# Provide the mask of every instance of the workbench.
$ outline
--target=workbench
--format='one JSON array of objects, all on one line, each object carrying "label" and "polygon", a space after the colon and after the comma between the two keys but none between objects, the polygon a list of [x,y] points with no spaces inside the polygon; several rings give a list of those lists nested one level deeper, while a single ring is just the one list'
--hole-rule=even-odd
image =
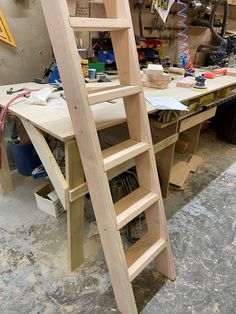
[{"label": "workbench", "polygon": [[[67,108],[49,108],[46,106],[38,106],[26,104],[24,99],[16,101],[10,108],[9,112],[19,118],[22,122],[30,139],[34,146],[55,189],[67,213],[68,244],[69,266],[70,270],[75,270],[83,261],[84,256],[83,251],[83,231],[84,197],[88,192],[88,188],[85,181],[83,168],[81,162],[69,113]],[[182,132],[186,132],[186,135],[191,141],[189,152],[193,153],[196,149],[202,122],[214,116],[216,111],[214,104],[210,104],[208,108],[206,106],[203,111],[190,112],[175,121],[168,123],[158,123],[154,121],[154,126],[157,130],[158,137],[154,144],[154,150],[158,157],[158,167],[162,184],[162,192],[164,197],[168,196],[168,191],[170,174],[176,142]],[[234,77],[223,76],[207,81],[208,90],[196,91],[191,89],[179,88],[175,87],[176,81],[173,81],[168,89],[161,90],[145,88],[145,96],[173,96],[178,100],[186,104],[209,94],[228,88],[234,89],[236,82]],[[126,119],[122,100],[118,100],[114,103],[102,103],[92,107],[93,116],[96,123],[97,129],[99,131],[124,123]],[[45,139],[45,134],[48,134],[63,142],[65,147],[65,177],[62,173]],[[2,168],[0,171],[0,190],[3,194],[7,194],[13,190],[13,186],[6,154],[3,144],[2,146]],[[17,89],[23,88],[34,89],[38,89],[46,86],[33,83],[26,83],[0,87],[0,105],[3,106],[12,98],[12,95],[6,95],[6,91],[10,88]],[[134,165],[134,161],[130,161],[108,172],[108,177],[111,179]],[[157,111],[154,107],[147,103],[147,110],[150,116]],[[54,93],[52,97],[59,98],[58,93]],[[98,85],[90,85],[92,89],[96,89]],[[117,83],[111,83],[112,86]]]}]

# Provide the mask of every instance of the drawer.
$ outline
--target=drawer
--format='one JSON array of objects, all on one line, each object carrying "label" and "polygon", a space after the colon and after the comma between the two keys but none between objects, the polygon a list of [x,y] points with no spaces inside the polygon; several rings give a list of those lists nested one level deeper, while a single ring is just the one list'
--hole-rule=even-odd
[{"label": "drawer", "polygon": [[180,133],[191,128],[192,127],[205,121],[215,116],[216,111],[217,107],[214,107],[210,109],[196,114],[185,119],[179,122],[179,131]]}]

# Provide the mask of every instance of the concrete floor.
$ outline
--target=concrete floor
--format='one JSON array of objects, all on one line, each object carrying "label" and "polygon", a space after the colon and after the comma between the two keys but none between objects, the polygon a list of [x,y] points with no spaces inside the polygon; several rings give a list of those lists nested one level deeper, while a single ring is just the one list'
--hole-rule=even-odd
[{"label": "concrete floor", "polygon": [[[173,314],[198,313],[209,314],[214,313],[231,314],[236,313],[236,243],[235,239],[236,223],[236,146],[230,145],[217,140],[212,133],[204,133],[201,137],[197,154],[203,157],[205,162],[195,174],[190,176],[187,181],[185,191],[171,192],[170,197],[165,202],[171,240],[177,268],[177,278],[174,283],[159,275],[151,264],[135,281],[133,285],[139,310],[144,314],[150,313]],[[31,190],[38,185],[40,181],[34,181],[30,178],[25,178],[15,173],[14,180],[16,190],[8,196],[0,198],[0,314],[27,313],[83,313],[104,314],[117,312],[113,293],[98,235],[88,239],[89,225],[85,223],[85,233],[86,237],[85,248],[86,260],[83,266],[75,273],[67,273],[66,226],[66,215],[56,219],[38,211]]]}]

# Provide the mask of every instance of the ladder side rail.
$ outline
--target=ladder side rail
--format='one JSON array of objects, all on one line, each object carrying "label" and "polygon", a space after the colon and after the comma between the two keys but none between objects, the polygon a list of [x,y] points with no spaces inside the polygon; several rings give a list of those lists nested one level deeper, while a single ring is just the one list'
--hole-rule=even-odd
[{"label": "ladder side rail", "polygon": [[137,312],[137,310],[131,284],[129,280],[127,267],[120,234],[116,228],[115,214],[106,173],[104,171],[102,155],[91,109],[88,102],[88,99],[75,39],[74,33],[69,24],[69,11],[65,0],[41,0],[42,5],[51,40],[54,50],[66,96],[69,110],[75,132],[77,142],[80,152],[82,162],[88,184],[91,197],[93,204],[99,231],[105,256],[112,282],[119,310],[123,313],[132,314]]}]

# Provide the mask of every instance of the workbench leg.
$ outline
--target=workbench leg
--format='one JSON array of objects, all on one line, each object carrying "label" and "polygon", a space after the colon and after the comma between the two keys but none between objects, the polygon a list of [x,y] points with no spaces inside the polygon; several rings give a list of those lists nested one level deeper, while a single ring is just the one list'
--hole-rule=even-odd
[{"label": "workbench leg", "polygon": [[[69,207],[67,210],[67,219],[68,237],[69,259],[69,265],[70,271],[74,271],[77,268],[83,263],[84,259],[84,245],[83,241],[84,227],[84,197],[83,197],[69,203]],[[74,140],[69,142],[65,143],[65,151],[66,173],[66,179],[70,190],[85,182],[83,167],[82,166],[80,157],[76,141]]]},{"label": "workbench leg", "polygon": [[13,191],[13,185],[11,176],[10,171],[9,165],[5,148],[3,137],[2,136],[0,146],[1,144],[1,159],[0,178],[0,194],[5,195]]},{"label": "workbench leg", "polygon": [[158,170],[160,175],[161,189],[163,198],[167,198],[168,196],[169,190],[169,186],[170,176],[173,160],[175,148],[175,144],[172,144],[158,153]]},{"label": "workbench leg", "polygon": [[[160,176],[161,188],[163,198],[167,198],[168,197],[170,176],[173,160],[175,148],[175,141],[174,143],[170,145],[162,150],[156,155],[158,167],[158,171]],[[170,124],[170,125],[163,128],[157,128],[157,132],[158,142],[162,141],[169,138],[177,135],[178,121],[174,123]],[[176,139],[177,141],[177,136]]]},{"label": "workbench leg", "polygon": [[201,129],[202,125],[202,123],[199,124],[185,131],[180,134],[180,138],[189,143],[188,150],[187,148],[186,153],[193,154],[196,152],[197,147],[199,139]]}]

